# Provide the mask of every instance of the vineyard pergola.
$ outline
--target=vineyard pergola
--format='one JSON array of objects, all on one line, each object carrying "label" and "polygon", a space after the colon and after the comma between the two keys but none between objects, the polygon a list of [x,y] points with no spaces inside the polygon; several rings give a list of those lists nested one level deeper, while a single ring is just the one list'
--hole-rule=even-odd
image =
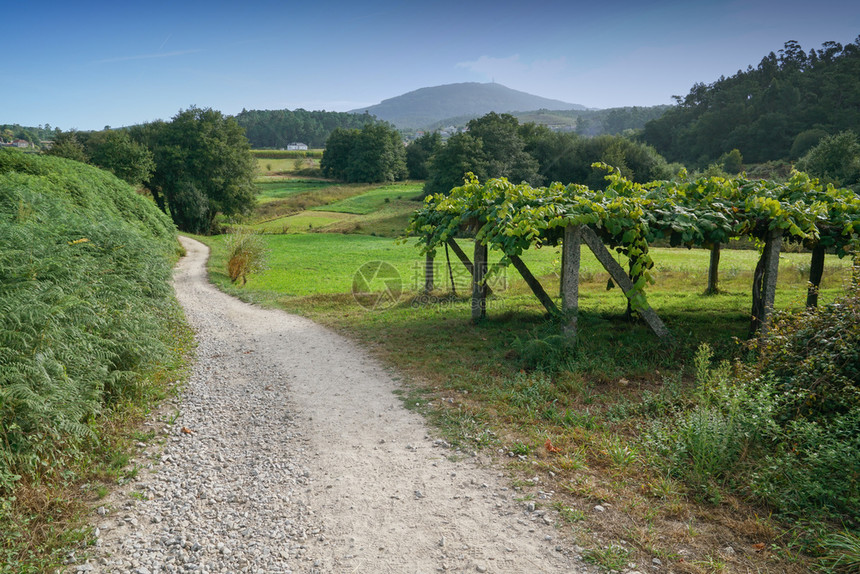
[{"label": "vineyard pergola", "polygon": [[[669,331],[648,304],[645,287],[655,282],[649,244],[664,239],[674,246],[711,248],[708,290],[716,291],[720,246],[735,238],[748,237],[761,246],[761,256],[754,274],[750,333],[765,328],[774,303],[779,254],[784,242],[796,242],[813,251],[807,305],[815,307],[826,252],[854,257],[856,278],[860,239],[860,198],[851,190],[826,186],[796,171],[788,182],[717,177],[690,179],[683,172],[677,181],[657,181],[644,184],[633,183],[607,164],[594,164],[609,171],[607,188],[600,192],[578,184],[534,188],[526,184],[515,185],[503,178],[480,183],[471,173],[466,183],[447,194],[430,195],[411,218],[408,234],[417,237],[422,252],[432,259],[438,247],[451,246],[472,274],[472,319],[477,321],[486,316],[487,276],[503,266],[514,266],[550,314],[565,319],[565,332],[576,335],[580,250],[583,243],[589,247],[628,299],[630,309],[638,313],[658,337],[670,337]],[[562,245],[561,310],[521,260],[522,253],[533,246]],[[456,243],[456,238],[473,235],[475,239],[474,262],[470,261]],[[488,248],[502,252],[498,266],[487,266]],[[610,248],[628,257],[628,270],[624,270],[611,254]]]}]

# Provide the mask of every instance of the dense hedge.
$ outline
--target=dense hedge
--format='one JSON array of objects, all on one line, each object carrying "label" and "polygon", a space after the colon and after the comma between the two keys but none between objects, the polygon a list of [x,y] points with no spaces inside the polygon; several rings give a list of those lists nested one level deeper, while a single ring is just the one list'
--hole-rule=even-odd
[{"label": "dense hedge", "polygon": [[139,390],[143,372],[164,354],[163,341],[173,296],[169,286],[171,260],[178,247],[173,223],[148,200],[106,171],[65,159],[0,150],[0,422],[0,492],[11,487],[22,474],[34,476],[93,435],[89,422],[107,406],[133,397]]}]

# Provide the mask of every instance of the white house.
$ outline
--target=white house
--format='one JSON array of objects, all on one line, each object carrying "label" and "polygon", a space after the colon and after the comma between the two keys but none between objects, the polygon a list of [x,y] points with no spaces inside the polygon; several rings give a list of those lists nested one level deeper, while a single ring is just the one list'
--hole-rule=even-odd
[{"label": "white house", "polygon": [[304,151],[308,150],[308,145],[303,143],[296,142],[294,143],[290,143],[288,144],[286,149],[289,150],[304,150]]}]

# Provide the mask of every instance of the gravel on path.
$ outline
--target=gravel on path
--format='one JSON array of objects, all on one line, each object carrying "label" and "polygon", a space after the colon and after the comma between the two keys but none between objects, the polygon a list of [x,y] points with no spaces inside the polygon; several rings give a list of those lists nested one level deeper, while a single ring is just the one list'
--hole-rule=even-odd
[{"label": "gravel on path", "polygon": [[473,457],[455,457],[444,441],[432,438],[421,416],[405,409],[393,391],[399,388],[391,373],[351,341],[304,318],[245,304],[209,285],[205,265],[209,250],[199,242],[181,237],[187,253],[175,269],[175,291],[197,336],[197,358],[190,381],[178,403],[178,418],[163,429],[164,447],[147,446],[141,457],[143,469],[132,483],[113,494],[96,509],[97,542],[91,558],[71,571],[145,574],[168,573],[410,573],[441,572],[550,573],[595,571],[580,560],[575,548],[554,529],[559,515],[546,505],[518,500],[500,473]]}]

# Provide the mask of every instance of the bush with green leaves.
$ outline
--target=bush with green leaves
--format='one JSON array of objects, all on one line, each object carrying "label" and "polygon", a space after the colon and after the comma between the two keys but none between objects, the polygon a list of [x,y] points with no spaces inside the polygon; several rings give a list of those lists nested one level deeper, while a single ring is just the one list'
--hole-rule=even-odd
[{"label": "bush with green leaves", "polygon": [[779,419],[784,422],[803,418],[814,421],[824,421],[835,415],[843,415],[860,408],[860,292],[855,290],[830,305],[817,309],[808,309],[800,313],[778,315],[767,333],[754,342],[754,348],[759,358],[753,374],[769,372],[776,378],[780,401]]},{"label": "bush with green leaves", "polygon": [[766,379],[772,381],[773,403],[773,419],[779,430],[771,451],[764,457],[764,463],[752,478],[752,491],[770,503],[792,511],[821,510],[840,517],[860,528],[860,292],[856,287],[830,305],[793,314],[781,314],[776,316],[769,331],[754,342],[758,359],[743,376],[750,381]]},{"label": "bush with green leaves", "polygon": [[0,422],[0,493],[12,487],[21,474],[34,478],[58,465],[80,445],[95,438],[89,422],[110,405],[134,398],[141,390],[141,373],[158,361],[165,351],[162,340],[175,307],[169,285],[171,262],[178,247],[173,223],[150,202],[108,172],[61,158],[29,155],[0,149]]},{"label": "bush with green leaves", "polygon": [[804,171],[826,183],[831,183],[837,186],[851,187],[857,190],[860,185],[860,140],[855,132],[848,130],[823,138],[802,157],[797,161],[797,169]]}]

